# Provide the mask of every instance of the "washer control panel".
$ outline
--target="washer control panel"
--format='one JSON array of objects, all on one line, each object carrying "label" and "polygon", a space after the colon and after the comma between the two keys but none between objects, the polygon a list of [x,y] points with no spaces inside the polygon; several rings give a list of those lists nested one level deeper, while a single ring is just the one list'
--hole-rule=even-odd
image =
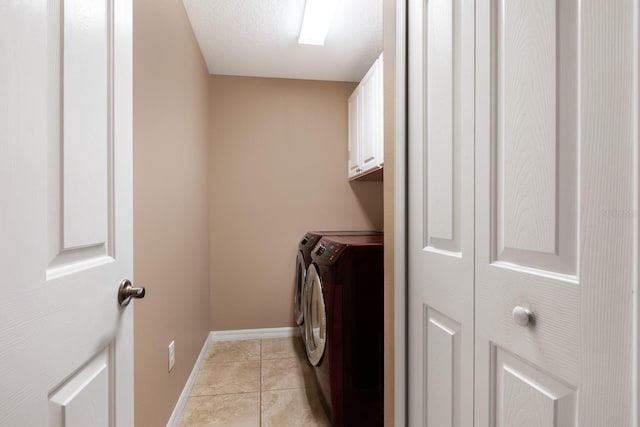
[{"label": "washer control panel", "polygon": [[316,244],[320,239],[321,236],[318,235],[313,233],[307,233],[300,242],[299,245],[299,249],[308,248],[313,249]]}]

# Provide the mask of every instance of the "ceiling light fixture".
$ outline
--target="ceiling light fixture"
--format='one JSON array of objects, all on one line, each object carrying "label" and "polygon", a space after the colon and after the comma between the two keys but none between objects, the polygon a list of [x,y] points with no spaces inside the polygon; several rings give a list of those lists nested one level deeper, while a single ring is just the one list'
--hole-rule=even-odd
[{"label": "ceiling light fixture", "polygon": [[306,0],[302,25],[298,41],[299,44],[323,45],[327,34],[332,22],[337,6],[339,0]]}]

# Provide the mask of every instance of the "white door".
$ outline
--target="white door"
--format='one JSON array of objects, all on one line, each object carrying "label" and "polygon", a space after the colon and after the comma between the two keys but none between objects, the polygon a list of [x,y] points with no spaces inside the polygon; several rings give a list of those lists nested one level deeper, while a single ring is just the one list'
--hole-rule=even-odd
[{"label": "white door", "polygon": [[[591,2],[544,0],[476,0],[475,5],[475,90],[467,90],[462,77],[461,100],[449,101],[449,88],[474,65],[467,58],[465,30],[473,27],[473,18],[462,30],[462,56],[457,62],[455,36],[456,8],[473,13],[473,1],[409,1],[409,376],[409,422],[411,426],[589,427],[637,425],[637,319],[639,158],[639,98],[638,1]],[[465,330],[475,329],[475,343],[468,352]],[[468,122],[475,114],[475,135],[465,136]],[[468,357],[476,357],[472,381],[468,374]],[[475,138],[475,173],[466,159],[473,155]],[[474,389],[472,403],[465,397],[470,383]],[[474,419],[456,420],[471,410]],[[466,190],[475,175],[475,192]],[[475,103],[475,113],[467,114],[467,108]],[[462,231],[456,234],[456,214]]]},{"label": "white door", "polygon": [[476,31],[476,402],[475,426],[515,426],[536,427],[569,426],[591,427],[636,425],[632,417],[633,366],[638,354],[632,346],[634,310],[633,293],[638,267],[634,246],[637,230],[638,163],[637,18],[633,0],[582,2],[575,0],[477,0]]},{"label": "white door", "polygon": [[0,203],[0,426],[133,426],[132,306],[121,308],[117,302],[118,284],[132,274],[131,19],[131,0],[34,0],[1,2],[0,13]]},{"label": "white door", "polygon": [[473,425],[474,303],[474,201],[473,86],[474,0],[411,0],[408,8],[409,42],[409,88],[408,207],[409,325],[408,329],[409,361],[409,426],[466,427]]}]

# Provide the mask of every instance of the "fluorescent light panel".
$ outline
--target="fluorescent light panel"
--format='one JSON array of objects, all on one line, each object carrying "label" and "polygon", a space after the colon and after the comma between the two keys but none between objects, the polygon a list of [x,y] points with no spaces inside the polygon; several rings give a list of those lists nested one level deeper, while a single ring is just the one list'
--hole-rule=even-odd
[{"label": "fluorescent light panel", "polygon": [[339,0],[306,0],[302,25],[298,41],[299,44],[323,45],[327,34],[332,22],[337,6]]}]

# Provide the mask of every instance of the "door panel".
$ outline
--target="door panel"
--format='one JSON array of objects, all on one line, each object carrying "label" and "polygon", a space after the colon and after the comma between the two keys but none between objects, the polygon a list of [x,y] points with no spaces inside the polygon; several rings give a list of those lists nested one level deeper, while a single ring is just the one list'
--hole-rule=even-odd
[{"label": "door panel", "polygon": [[[493,0],[479,3],[477,29],[477,64],[488,68],[477,75],[476,197],[476,425],[553,425],[555,411],[564,411],[554,406],[547,384],[554,378],[576,391],[579,384],[579,306],[580,292],[576,261],[578,217],[576,116],[577,112],[577,1],[545,1],[538,2]],[[533,312],[529,325],[521,326],[515,322],[511,312],[516,306]],[[506,366],[505,357],[512,357]]]},{"label": "door panel", "polygon": [[348,130],[349,134],[348,143],[348,163],[349,177],[357,175],[362,166],[361,161],[361,154],[360,150],[361,144],[359,138],[362,138],[362,100],[361,91],[362,89],[359,85],[348,99]]},{"label": "door panel", "polygon": [[[616,14],[631,6],[632,2],[617,2],[613,12],[602,3],[585,8],[576,1],[493,0],[476,2],[476,248],[475,279],[476,305],[475,426],[517,425],[630,426],[631,331],[632,302],[622,297],[631,287],[635,269],[630,235],[635,219],[630,218],[616,223],[602,214],[606,206],[631,207],[637,188],[631,172],[637,165],[637,140],[623,130],[632,110],[631,66],[625,67],[624,54],[634,56],[624,41],[618,51],[610,52],[603,42],[613,34],[630,44],[633,21]],[[532,314],[527,324],[518,324],[511,310],[528,309]],[[616,79],[601,78],[614,72]],[[600,120],[597,128],[592,127],[593,120]],[[616,376],[618,384],[605,377]]]},{"label": "door panel", "polygon": [[409,2],[409,116],[409,148],[408,152],[409,194],[409,230],[408,237],[409,297],[409,426],[467,426],[473,424],[473,298],[473,220],[473,103],[464,102],[465,97],[473,96],[473,0],[445,0],[421,1]]},{"label": "door panel", "polygon": [[498,347],[493,347],[492,354],[495,376],[495,392],[494,396],[496,410],[495,425],[499,427],[517,426],[528,427],[555,427],[575,425],[576,394],[574,389],[563,384],[547,374],[538,370],[506,351]]},{"label": "door panel", "polygon": [[10,67],[0,67],[0,93],[11,107],[0,114],[0,193],[3,199],[0,214],[0,289],[4,296],[0,313],[0,335],[4,344],[0,351],[0,376],[4,384],[0,391],[0,426],[133,426],[133,376],[132,307],[120,308],[117,299],[119,281],[132,276],[132,235],[131,74],[131,0],[40,0],[7,4],[0,16],[0,59]]},{"label": "door panel", "polygon": [[112,6],[112,1],[65,0],[58,5],[63,14],[59,41],[62,47],[61,81],[62,137],[63,141],[60,159],[63,163],[63,248],[67,249],[104,244],[107,236],[107,177],[108,159],[106,155],[111,145],[109,128],[112,123],[110,115],[112,75],[109,64],[109,53],[111,49],[110,26],[111,20],[109,13]]},{"label": "door panel", "polygon": [[[110,427],[110,421],[113,417],[113,390],[110,385],[114,367],[112,361],[112,346],[108,348],[77,372],[49,397],[50,405],[50,413],[49,417],[50,427],[66,426],[73,427],[91,426],[96,427]],[[87,412],[87,406],[93,409]]]},{"label": "door panel", "polygon": [[460,426],[461,398],[460,381],[461,337],[459,324],[434,310],[427,307],[425,312],[426,322],[425,352],[426,357],[424,382],[427,388],[426,394],[430,399],[431,404],[426,412],[427,426]]},{"label": "door panel", "polygon": [[379,96],[378,92],[379,88],[378,82],[379,76],[377,69],[377,64],[374,64],[362,80],[360,92],[361,99],[362,117],[361,166],[363,171],[371,167],[377,166],[378,141],[380,136],[379,127],[380,119],[377,113]]},{"label": "door panel", "polygon": [[492,195],[495,204],[492,208],[492,222],[497,225],[492,236],[494,247],[493,261],[505,262],[571,276],[576,276],[577,232],[577,122],[578,100],[577,92],[578,4],[576,0],[563,1],[547,0],[536,2],[521,0],[511,1],[495,0],[490,12],[491,52],[486,52],[491,58],[491,107]]},{"label": "door panel", "polygon": [[454,180],[454,173],[460,174],[459,164],[454,167],[454,159],[458,160],[458,156],[454,156],[454,116],[453,112],[454,100],[454,63],[453,59],[454,49],[454,22],[453,17],[454,3],[460,3],[455,0],[430,0],[428,4],[427,19],[426,56],[427,103],[426,116],[426,181],[427,195],[426,218],[427,241],[425,245],[455,251],[459,251],[455,244],[454,234],[458,236],[460,227],[454,232],[454,218],[459,220],[459,211],[454,214],[454,205],[459,208],[459,202],[454,204],[454,182],[459,183],[459,174]]},{"label": "door panel", "polygon": [[498,155],[497,185],[501,188],[497,193],[499,232],[499,253],[508,248],[555,254],[556,250],[556,191],[557,187],[556,176],[556,27],[555,0],[529,1],[503,1],[495,1],[495,13],[492,30],[496,39],[494,51],[496,65],[494,70],[496,114],[496,151]]},{"label": "door panel", "polygon": [[61,2],[51,9],[50,26],[50,60],[52,65],[49,77],[49,111],[48,206],[48,234],[49,264],[46,278],[52,279],[98,265],[113,261],[114,226],[113,215],[113,163],[113,75],[110,53],[113,49],[111,2],[74,0]]}]

